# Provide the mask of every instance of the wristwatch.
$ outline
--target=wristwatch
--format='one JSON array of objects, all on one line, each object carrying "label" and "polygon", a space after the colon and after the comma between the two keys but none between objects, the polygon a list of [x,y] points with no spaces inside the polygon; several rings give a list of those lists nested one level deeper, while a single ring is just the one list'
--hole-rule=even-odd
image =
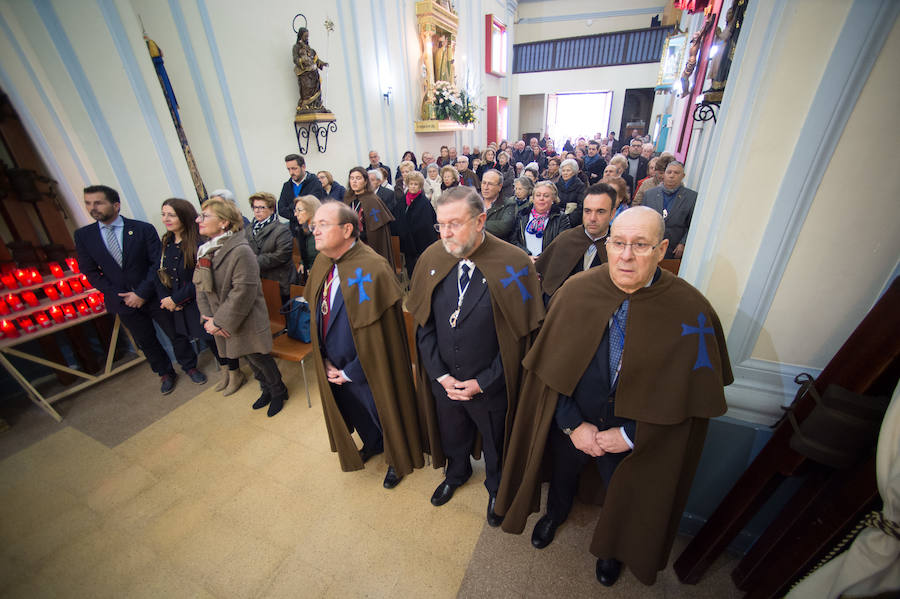
[{"label": "wristwatch", "polygon": [[574,431],[574,429],[567,427],[562,429],[562,432],[568,436],[571,436]]}]

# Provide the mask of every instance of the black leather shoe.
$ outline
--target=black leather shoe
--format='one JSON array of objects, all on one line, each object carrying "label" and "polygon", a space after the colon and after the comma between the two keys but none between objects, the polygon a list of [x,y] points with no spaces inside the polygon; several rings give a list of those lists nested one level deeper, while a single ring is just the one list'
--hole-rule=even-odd
[{"label": "black leather shoe", "polygon": [[538,549],[543,549],[553,541],[557,527],[561,524],[547,513],[537,522],[533,530],[531,541],[532,545]]},{"label": "black leather shoe", "polygon": [[198,384],[204,384],[208,381],[207,376],[196,368],[188,369],[187,374],[193,383]]},{"label": "black leather shoe", "polygon": [[272,417],[279,413],[282,410],[284,402],[287,400],[287,397],[282,395],[282,396],[273,397],[270,402],[267,412],[267,417]]},{"label": "black leather shoe", "polygon": [[614,558],[608,559],[598,559],[596,566],[596,576],[598,581],[605,586],[609,587],[614,585],[620,576],[622,563]]},{"label": "black leather shoe", "polygon": [[271,395],[267,392],[263,392],[259,398],[252,404],[252,409],[256,410],[268,406],[272,399]]},{"label": "black leather shoe", "polygon": [[446,482],[446,479],[436,488],[431,498],[431,503],[435,506],[441,506],[447,503],[452,497],[455,491],[456,487]]},{"label": "black leather shoe", "polygon": [[399,484],[403,477],[397,474],[396,470],[391,466],[389,466],[383,484],[384,488],[388,489],[392,489]]},{"label": "black leather shoe", "polygon": [[360,457],[365,464],[369,459],[375,456],[383,453],[383,448],[374,449],[364,446],[359,452]]},{"label": "black leather shoe", "polygon": [[487,508],[487,523],[492,527],[497,527],[501,525],[504,519],[504,516],[497,515],[494,510],[496,501],[496,495],[489,495],[489,500]]},{"label": "black leather shoe", "polygon": [[173,372],[172,374],[165,374],[160,377],[161,385],[160,390],[161,394],[166,395],[171,393],[175,386],[176,376]]}]

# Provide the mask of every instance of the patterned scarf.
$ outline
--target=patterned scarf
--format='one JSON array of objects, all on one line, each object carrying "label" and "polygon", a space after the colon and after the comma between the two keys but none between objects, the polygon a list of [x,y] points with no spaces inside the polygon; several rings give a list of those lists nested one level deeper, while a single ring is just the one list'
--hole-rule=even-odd
[{"label": "patterned scarf", "polygon": [[542,238],[549,216],[549,211],[545,214],[541,215],[532,207],[531,214],[531,218],[526,227],[526,231],[538,238]]},{"label": "patterned scarf", "polygon": [[197,290],[207,293],[215,292],[212,270],[212,260],[214,255],[221,247],[225,241],[235,233],[228,231],[211,239],[199,247],[197,253],[197,262],[194,273],[193,282]]},{"label": "patterned scarf", "polygon": [[277,217],[277,213],[273,212],[269,217],[262,221],[254,220],[253,225],[253,230],[252,230],[254,237],[257,235],[262,228],[271,223],[274,222]]}]

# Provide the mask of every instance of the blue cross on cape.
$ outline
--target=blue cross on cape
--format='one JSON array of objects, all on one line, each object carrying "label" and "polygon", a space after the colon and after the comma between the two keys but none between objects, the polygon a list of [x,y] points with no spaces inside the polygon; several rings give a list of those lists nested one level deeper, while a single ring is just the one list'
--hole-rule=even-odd
[{"label": "blue cross on cape", "polygon": [[517,272],[514,269],[511,265],[507,265],[506,270],[510,276],[500,280],[504,288],[508,287],[513,281],[517,284],[521,297],[523,303],[532,297],[523,283],[519,279],[527,274],[528,270],[527,266]]},{"label": "blue cross on cape", "polygon": [[380,222],[378,215],[379,212],[380,214],[380,209],[376,208],[372,208],[370,211],[370,214],[375,222]]},{"label": "blue cross on cape", "polygon": [[701,312],[698,316],[698,326],[695,327],[682,323],[682,331],[681,336],[699,334],[699,339],[698,354],[693,369],[694,370],[704,367],[713,368],[708,355],[704,335],[707,334],[714,334],[713,328],[706,325],[706,315]]},{"label": "blue cross on cape", "polygon": [[367,294],[364,287],[364,282],[372,282],[371,274],[367,274],[363,275],[361,267],[357,267],[355,271],[355,277],[348,280],[349,287],[352,287],[358,284],[359,290],[359,303],[362,303],[371,299]]}]

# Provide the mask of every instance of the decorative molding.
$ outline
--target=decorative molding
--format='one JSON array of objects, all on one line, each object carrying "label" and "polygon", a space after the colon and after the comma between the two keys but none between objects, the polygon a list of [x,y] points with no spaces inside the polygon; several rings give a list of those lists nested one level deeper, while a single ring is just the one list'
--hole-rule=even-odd
[{"label": "decorative molding", "polygon": [[[856,0],[851,7],[804,122],[786,172],[795,174],[783,179],[728,336],[728,345],[734,367],[735,383],[726,389],[730,416],[760,423],[772,422],[781,416],[781,406],[792,401],[796,388],[792,378],[803,370],[817,377],[818,369],[771,362],[750,358],[821,180],[812,165],[828,163],[862,89],[900,10],[900,4],[887,0],[872,2]],[[720,201],[707,207],[707,199],[730,198],[742,158],[748,151],[748,133],[757,113],[755,96],[742,93],[746,88],[742,83],[738,90],[738,73],[732,70],[731,80],[734,84],[726,88],[722,109],[725,119],[716,129],[710,152],[715,157],[725,145],[732,148],[726,167],[720,174],[713,173],[700,188],[695,218],[705,210],[712,211],[711,223],[689,234],[688,245],[697,235],[703,235],[704,246],[694,249],[682,265],[681,276],[702,290],[708,286],[720,240],[720,231],[729,211],[729,203]],[[759,89],[769,65],[772,48],[777,45],[777,30],[787,3],[781,0],[771,5],[751,2],[745,23],[764,28],[765,36],[753,39],[753,30],[747,27],[738,42],[734,66],[753,69],[749,76],[749,89]]]},{"label": "decorative molding", "polygon": [[98,6],[103,16],[112,39],[150,135],[155,150],[168,183],[171,194],[176,197],[185,198],[185,191],[177,171],[174,160],[164,134],[161,123],[150,98],[150,92],[142,75],[119,13],[112,0],[97,0]]},{"label": "decorative molding", "polygon": [[69,75],[93,126],[96,134],[111,166],[122,192],[122,202],[130,208],[135,219],[147,221],[147,216],[118,145],[83,68],[50,0],[34,0],[33,4],[56,49],[60,59]]},{"label": "decorative molding", "polygon": [[196,0],[196,2],[218,80],[222,97],[229,119],[236,148],[242,168],[249,193],[254,193],[256,189],[251,172],[247,155],[242,138],[241,131],[233,103],[223,65],[216,41],[215,34],[207,8],[205,0]]},{"label": "decorative molding", "polygon": [[[91,183],[91,178],[72,142],[67,129],[63,124],[58,112],[46,92],[35,71],[4,17],[0,13],[0,28],[13,48],[42,102],[64,144],[82,179],[82,183],[85,187]],[[78,200],[80,193],[76,195],[65,178],[55,158],[55,153],[50,148],[39,127],[29,113],[27,117],[30,125],[25,128],[42,149],[42,158],[50,166],[58,183],[65,191],[72,200]],[[22,101],[21,97],[16,94],[18,101],[15,105],[18,113],[24,119],[23,113],[29,112],[27,106]],[[7,74],[3,74],[4,87],[11,95],[14,90],[13,85]]]},{"label": "decorative molding", "polygon": [[213,150],[221,174],[224,187],[234,192],[234,184],[223,149],[223,145],[211,109],[211,105],[191,39],[180,3],[176,0],[168,0],[170,10],[181,44],[183,52],[191,77]]},{"label": "decorative molding", "polygon": [[[362,112],[367,120],[367,114],[365,110],[357,111],[354,107],[354,98],[361,98],[361,93],[354,92],[354,78],[350,76],[350,56],[348,42],[350,36],[342,34],[338,36],[340,39],[344,61],[345,72],[347,76],[347,80],[350,110],[350,116],[352,123],[351,127],[354,137],[355,145],[356,149],[361,147],[360,128],[358,120],[358,112]],[[337,0],[336,4],[338,15],[338,22],[345,26],[347,22],[344,15],[343,0]],[[366,122],[365,130],[367,137],[369,132],[368,122]],[[366,140],[368,146],[368,137]]]},{"label": "decorative molding", "polygon": [[515,24],[531,24],[598,19],[626,16],[634,16],[648,14],[656,15],[664,12],[666,6],[659,6],[657,7],[650,7],[586,13],[540,17],[528,17],[519,19]]}]

